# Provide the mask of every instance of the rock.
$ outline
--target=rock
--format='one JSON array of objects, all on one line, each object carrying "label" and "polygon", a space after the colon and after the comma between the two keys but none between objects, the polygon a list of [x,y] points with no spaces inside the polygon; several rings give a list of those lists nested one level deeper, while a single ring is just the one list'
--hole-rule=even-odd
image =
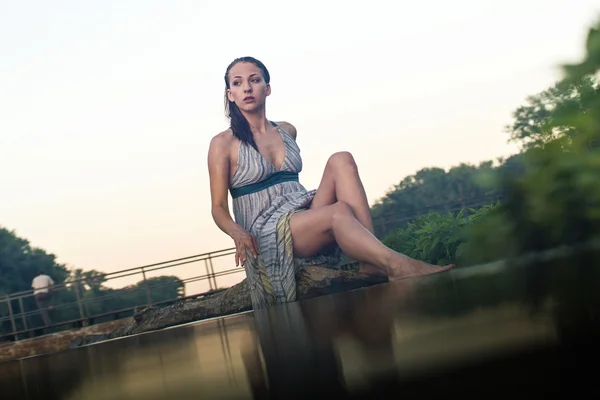
[{"label": "rock", "polygon": [[[82,337],[72,343],[71,348],[91,343],[164,328],[185,323],[216,317],[234,314],[252,309],[249,289],[245,280],[223,291],[207,295],[200,299],[189,300],[160,308],[152,307],[145,308],[135,313],[131,324],[120,327],[107,335],[97,335],[93,337]],[[310,266],[302,269],[297,275],[297,295],[299,300],[358,288],[386,282],[387,277],[367,275],[349,271],[328,269],[322,267]]]}]

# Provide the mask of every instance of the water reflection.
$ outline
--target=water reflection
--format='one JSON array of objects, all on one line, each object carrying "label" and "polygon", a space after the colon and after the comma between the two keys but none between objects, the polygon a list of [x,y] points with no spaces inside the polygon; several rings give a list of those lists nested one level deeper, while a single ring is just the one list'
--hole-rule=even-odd
[{"label": "water reflection", "polygon": [[[572,262],[552,262],[535,266],[483,270],[473,274],[466,270],[435,276],[386,284],[279,306],[268,309],[115,340],[46,356],[25,359],[0,365],[0,397],[12,399],[182,399],[305,398],[320,395],[347,397],[397,397],[401,395],[431,396],[437,394],[496,394],[518,390],[539,394],[541,388],[556,390],[568,377],[561,368],[566,362],[583,377],[575,356],[583,345],[589,357],[596,352],[597,346],[581,339],[580,332],[597,333],[597,269],[589,255]],[[569,345],[566,353],[558,347]]]}]

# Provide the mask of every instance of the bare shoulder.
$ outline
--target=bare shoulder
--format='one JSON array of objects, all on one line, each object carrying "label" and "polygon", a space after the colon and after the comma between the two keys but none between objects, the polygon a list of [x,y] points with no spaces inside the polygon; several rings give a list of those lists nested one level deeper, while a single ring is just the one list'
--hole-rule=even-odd
[{"label": "bare shoulder", "polygon": [[295,140],[297,136],[297,130],[295,127],[295,126],[288,122],[284,121],[278,121],[277,124],[281,126],[281,128],[291,135]]},{"label": "bare shoulder", "polygon": [[228,154],[231,147],[235,139],[230,128],[224,131],[217,134],[211,139],[209,148],[209,152],[213,153],[214,152],[223,153]]}]

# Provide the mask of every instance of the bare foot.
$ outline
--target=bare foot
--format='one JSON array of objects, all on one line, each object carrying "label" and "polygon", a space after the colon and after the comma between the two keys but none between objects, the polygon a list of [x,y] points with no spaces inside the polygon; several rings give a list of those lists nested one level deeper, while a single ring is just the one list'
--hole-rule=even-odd
[{"label": "bare foot", "polygon": [[439,266],[416,260],[404,255],[400,255],[400,256],[390,269],[391,271],[388,275],[389,281],[393,281],[411,277],[427,275],[445,271],[455,267],[453,263],[445,266]]}]

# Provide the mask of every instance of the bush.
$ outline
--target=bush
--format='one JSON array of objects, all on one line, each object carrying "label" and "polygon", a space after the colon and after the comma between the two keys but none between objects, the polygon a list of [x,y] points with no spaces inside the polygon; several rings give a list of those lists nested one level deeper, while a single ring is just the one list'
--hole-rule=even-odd
[{"label": "bush", "polygon": [[387,246],[410,257],[438,265],[444,265],[452,263],[458,264],[469,259],[468,229],[477,223],[497,207],[497,205],[489,205],[476,210],[472,208],[467,216],[464,209],[456,214],[450,213],[445,214],[433,213],[419,217],[412,222],[404,229],[400,229],[386,237],[382,242]]}]

